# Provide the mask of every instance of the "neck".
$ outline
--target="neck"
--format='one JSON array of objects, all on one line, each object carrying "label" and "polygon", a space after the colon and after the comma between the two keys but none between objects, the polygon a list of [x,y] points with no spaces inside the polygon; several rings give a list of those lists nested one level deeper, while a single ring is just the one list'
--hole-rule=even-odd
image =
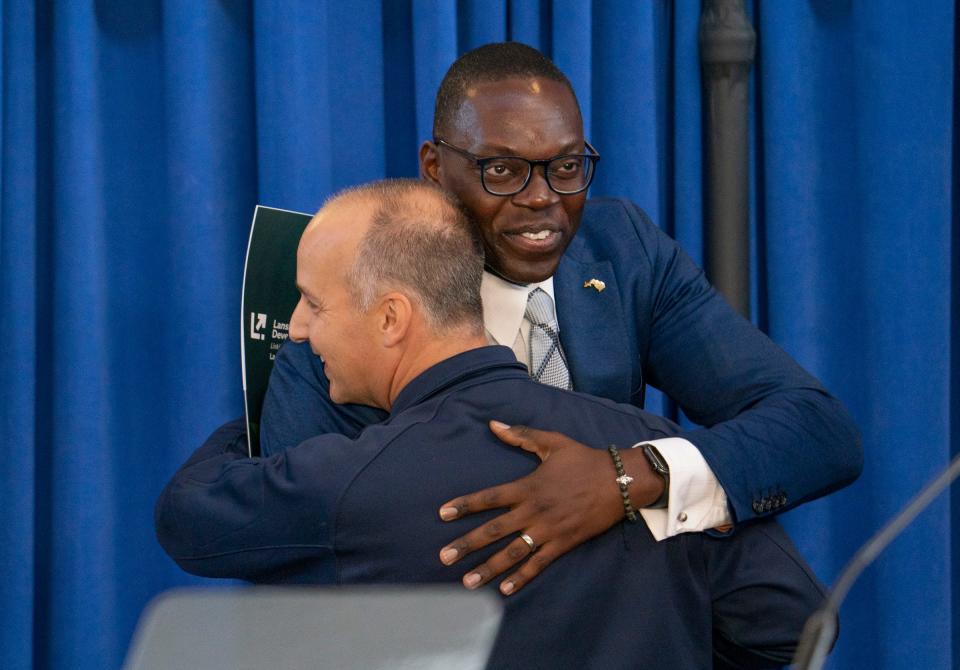
[{"label": "neck", "polygon": [[395,370],[389,389],[385,409],[389,411],[400,392],[415,378],[431,367],[458,354],[488,345],[485,334],[462,330],[455,330],[441,336],[434,333],[424,333],[425,337],[414,337],[406,344]]}]

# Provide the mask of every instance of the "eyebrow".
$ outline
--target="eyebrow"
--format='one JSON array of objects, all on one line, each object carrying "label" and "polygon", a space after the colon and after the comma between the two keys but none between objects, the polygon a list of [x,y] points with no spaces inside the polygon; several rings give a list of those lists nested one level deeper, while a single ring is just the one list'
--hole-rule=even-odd
[{"label": "eyebrow", "polygon": [[313,300],[315,299],[315,296],[298,283],[295,283],[296,288],[301,295]]},{"label": "eyebrow", "polygon": [[[480,157],[514,156],[523,157],[515,149],[502,145],[495,145],[481,144],[479,150],[472,153]],[[585,151],[585,140],[575,140],[562,145],[559,153],[543,158],[551,158],[557,156],[565,155],[577,152],[577,147],[582,145]]]}]

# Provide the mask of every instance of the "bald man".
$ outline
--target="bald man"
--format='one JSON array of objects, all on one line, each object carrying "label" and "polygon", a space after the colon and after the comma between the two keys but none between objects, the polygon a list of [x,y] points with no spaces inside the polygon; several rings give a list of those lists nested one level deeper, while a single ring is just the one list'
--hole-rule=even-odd
[{"label": "bald man", "polygon": [[[247,459],[241,425],[222,427],[177,473],[161,495],[156,508],[157,533],[163,547],[185,570],[201,575],[283,583],[460,582],[461,570],[435,551],[464,530],[465,520],[442,521],[434,510],[464,488],[480,488],[531,472],[539,461],[523,432],[511,432],[509,426],[553,427],[589,444],[590,468],[604,462],[611,488],[624,473],[615,446],[666,437],[678,431],[674,424],[636,408],[534,382],[509,348],[486,345],[480,291],[484,250],[459,206],[443,191],[418,181],[377,182],[336,196],[310,221],[297,252],[297,283],[302,296],[291,321],[291,337],[307,342],[323,364],[333,402],[366,404],[390,412],[385,422],[369,426],[353,439],[337,434],[320,435],[265,459]],[[789,660],[804,621],[822,599],[823,592],[780,528],[770,520],[748,525],[727,539],[686,533],[658,543],[637,516],[627,493],[607,512],[625,520],[556,560],[554,567],[505,602],[505,620],[490,663],[496,668],[712,668],[715,660],[753,667],[776,666]],[[469,565],[503,549],[520,561],[538,561],[538,539],[526,533],[504,537],[464,560]]]}]

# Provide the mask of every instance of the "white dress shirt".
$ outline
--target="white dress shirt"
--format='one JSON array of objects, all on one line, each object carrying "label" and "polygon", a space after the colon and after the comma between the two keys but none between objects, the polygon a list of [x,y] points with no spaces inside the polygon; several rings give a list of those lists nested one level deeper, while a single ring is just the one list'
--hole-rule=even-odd
[{"label": "white dress shirt", "polygon": [[[697,448],[684,438],[663,438],[639,443],[648,443],[657,447],[670,469],[670,486],[668,508],[639,510],[654,537],[659,540],[684,532],[697,532],[731,523],[726,495],[709,466]],[[528,294],[535,288],[541,288],[554,300],[553,278],[535,284],[519,285],[508,282],[488,272],[484,272],[481,289],[485,325],[488,342],[512,347],[518,360],[529,367],[529,336],[531,325],[525,316]]]}]

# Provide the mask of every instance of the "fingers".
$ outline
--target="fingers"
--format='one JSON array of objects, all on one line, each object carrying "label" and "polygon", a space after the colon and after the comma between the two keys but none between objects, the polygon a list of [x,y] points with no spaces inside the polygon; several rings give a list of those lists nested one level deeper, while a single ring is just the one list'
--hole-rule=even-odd
[{"label": "fingers", "polygon": [[501,574],[528,557],[533,553],[528,544],[518,536],[503,549],[492,556],[485,562],[479,565],[464,576],[462,582],[468,589],[476,589]]},{"label": "fingers", "polygon": [[556,544],[547,544],[533,555],[529,560],[500,584],[500,591],[505,595],[509,595],[518,591],[531,580],[538,575],[558,557],[566,552],[555,550]]},{"label": "fingers", "polygon": [[441,519],[449,521],[477,512],[511,506],[516,504],[519,500],[518,496],[519,488],[518,482],[523,480],[496,486],[456,498],[441,505],[439,512]]},{"label": "fingers", "polygon": [[547,459],[553,449],[564,441],[572,441],[559,433],[539,430],[522,425],[515,425],[511,426],[498,421],[490,421],[489,426],[491,430],[501,441],[512,446],[516,446],[535,454],[543,461]]},{"label": "fingers", "polygon": [[464,576],[463,585],[472,590],[482,586],[525,559],[527,559],[523,565],[500,584],[499,590],[506,596],[516,592],[531,580],[538,575],[560,555],[549,543],[533,552],[524,540],[518,537],[502,550]]},{"label": "fingers", "polygon": [[[446,521],[454,520],[475,512],[516,505],[524,500],[527,486],[525,478],[456,498],[441,505],[439,512],[441,518]],[[489,425],[491,430],[501,441],[536,454],[544,462],[556,450],[568,447],[578,447],[585,451],[589,448],[557,432],[543,431],[520,425],[509,426],[499,421],[490,421]]]},{"label": "fingers", "polygon": [[[458,519],[471,513],[509,506],[509,510],[443,547],[440,552],[440,561],[451,566],[470,553],[508,537],[509,542],[462,578],[464,585],[473,590],[522,563],[500,586],[502,594],[514,593],[539,574],[558,557],[588,539],[605,531],[622,517],[623,511],[617,490],[609,485],[611,465],[607,455],[556,432],[543,431],[520,425],[510,426],[491,420],[490,429],[501,441],[537,454],[544,462],[532,473],[518,480],[454,499],[440,506],[440,517],[445,520]],[[535,542],[542,543],[534,553],[519,535],[528,532]]]},{"label": "fingers", "polygon": [[[440,552],[440,561],[447,565],[451,565],[470,553],[512,534],[519,532],[522,527],[523,519],[520,514],[515,511],[511,511],[487,522],[445,546]],[[523,546],[527,546],[523,540],[519,540]],[[506,566],[513,565],[516,561]],[[499,553],[505,553],[505,549]]]}]

